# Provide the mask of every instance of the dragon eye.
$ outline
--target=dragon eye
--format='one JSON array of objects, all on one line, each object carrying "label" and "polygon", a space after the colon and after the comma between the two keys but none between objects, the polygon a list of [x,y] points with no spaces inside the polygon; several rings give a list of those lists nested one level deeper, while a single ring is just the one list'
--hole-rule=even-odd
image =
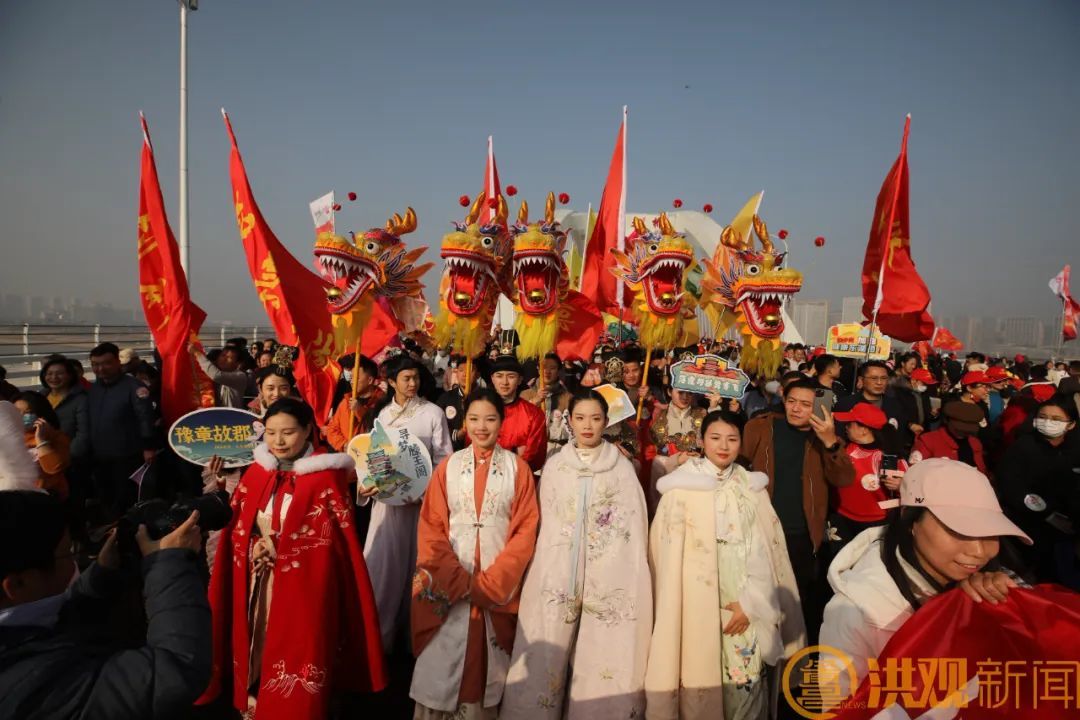
[{"label": "dragon eye", "polygon": [[647,249],[650,254],[654,254],[658,251],[659,247],[660,246],[656,243],[651,243],[647,248]]},{"label": "dragon eye", "polygon": [[376,253],[378,249],[378,245],[375,241],[370,241],[365,244],[364,248],[367,253],[372,254]]},{"label": "dragon eye", "polygon": [[481,243],[484,247],[488,248],[493,246],[494,242],[493,238],[489,236],[485,236],[481,238]]},{"label": "dragon eye", "polygon": [[757,264],[746,264],[744,270],[745,274],[749,276],[755,276],[761,274],[761,266]]}]

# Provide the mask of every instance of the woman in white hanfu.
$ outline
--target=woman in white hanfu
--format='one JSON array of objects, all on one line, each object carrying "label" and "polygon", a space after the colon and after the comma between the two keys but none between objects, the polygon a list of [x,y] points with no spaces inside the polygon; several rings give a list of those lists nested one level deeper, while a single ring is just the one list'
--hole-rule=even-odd
[{"label": "woman in white hanfu", "polygon": [[661,497],[651,530],[650,553],[655,592],[655,621],[645,682],[648,720],[747,720],[768,718],[771,705],[769,671],[806,644],[806,637],[798,594],[782,530],[766,489],[768,479],[761,473],[749,473],[735,462],[740,450],[740,419],[728,411],[713,411],[700,424],[705,458],[692,458],[657,483]]},{"label": "woman in white hanfu", "polygon": [[412,639],[417,659],[409,694],[416,702],[414,720],[495,720],[513,645],[521,581],[533,554],[539,517],[533,473],[523,459],[496,444],[505,411],[500,397],[490,389],[476,389],[463,401],[464,425],[472,445],[452,455],[435,469],[425,495],[419,522],[417,568],[412,591]]},{"label": "woman in white hanfu", "polygon": [[[379,502],[374,506],[364,549],[364,555],[375,594],[384,651],[390,654],[400,627],[408,623],[411,581],[415,569],[417,549],[416,540],[420,503],[394,506]],[[389,387],[388,402],[376,415],[383,428],[407,428],[413,436],[428,448],[433,468],[453,452],[445,416],[441,409],[418,395],[420,384],[420,364],[407,355],[402,354],[387,360],[383,366]],[[377,488],[366,489],[361,485],[359,492],[362,504],[378,492]]]},{"label": "woman in white hanfu", "polygon": [[506,720],[578,719],[617,720],[643,717],[645,709],[644,679],[652,624],[651,583],[647,559],[648,530],[645,498],[633,466],[615,446],[603,440],[608,408],[602,396],[588,388],[575,395],[568,408],[574,439],[546,462],[539,487],[541,522],[536,552],[522,590],[517,631],[499,718]]}]

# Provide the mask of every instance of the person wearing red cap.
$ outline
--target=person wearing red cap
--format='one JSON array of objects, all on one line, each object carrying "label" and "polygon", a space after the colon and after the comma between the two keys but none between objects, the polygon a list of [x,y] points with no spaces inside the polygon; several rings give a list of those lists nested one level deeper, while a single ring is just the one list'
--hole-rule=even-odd
[{"label": "person wearing red cap", "polygon": [[988,382],[987,402],[988,418],[989,423],[994,424],[1004,411],[1010,389],[1010,374],[1002,365],[994,365],[987,370],[985,374]]},{"label": "person wearing red cap", "polygon": [[851,685],[847,672],[838,672],[841,697],[848,695],[868,673],[869,660],[877,658],[893,634],[931,597],[958,586],[977,602],[1006,602],[1009,588],[1017,585],[1006,573],[999,572],[996,561],[1002,537],[1011,536],[1031,545],[1031,539],[1003,513],[987,477],[969,465],[941,458],[914,465],[901,480],[899,499],[890,502],[899,508],[885,527],[867,529],[846,546],[830,565],[829,580],[835,594],[826,607],[819,642],[844,653],[856,672],[855,685]]},{"label": "person wearing red cap", "polygon": [[882,410],[886,415],[888,428],[882,429],[882,441],[886,452],[901,455],[907,455],[914,441],[914,435],[910,427],[911,423],[900,402],[897,395],[889,385],[892,371],[887,364],[881,361],[871,360],[860,365],[858,369],[858,389],[854,395],[843,397],[835,403],[835,412],[849,412],[858,402],[866,402]]},{"label": "person wearing red cap", "polygon": [[908,466],[906,462],[891,456],[895,463],[894,469],[883,470],[884,453],[881,448],[881,431],[888,424],[884,412],[868,403],[859,402],[849,411],[836,413],[833,418],[843,423],[848,440],[846,451],[855,468],[855,482],[849,486],[837,487],[831,497],[832,510],[827,524],[826,537],[833,556],[863,530],[883,524],[887,513],[878,505],[899,488],[900,480]]},{"label": "person wearing red cap", "polygon": [[894,392],[903,409],[905,416],[909,421],[908,428],[914,438],[926,431],[931,429],[931,425],[936,422],[939,410],[933,407],[930,399],[931,395],[930,387],[938,385],[938,381],[931,372],[924,368],[915,368],[908,378],[909,387],[894,386]]}]

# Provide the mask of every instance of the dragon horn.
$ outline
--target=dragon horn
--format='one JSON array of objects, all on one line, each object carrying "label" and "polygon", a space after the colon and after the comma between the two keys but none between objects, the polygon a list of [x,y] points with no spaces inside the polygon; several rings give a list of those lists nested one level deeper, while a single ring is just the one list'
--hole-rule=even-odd
[{"label": "dragon horn", "polygon": [[417,226],[417,220],[415,212],[412,207],[408,207],[404,219],[396,212],[392,218],[387,221],[385,228],[387,234],[394,236],[399,236],[414,231]]},{"label": "dragon horn", "polygon": [[477,196],[466,217],[466,225],[470,225],[476,222],[485,199],[485,192],[481,191]]},{"label": "dragon horn", "polygon": [[524,225],[528,225],[528,208],[527,201],[522,200],[518,215],[518,223]]},{"label": "dragon horn", "polygon": [[774,248],[765,223],[756,213],[753,217],[753,225],[754,231],[761,243],[764,251],[767,253],[772,253]]},{"label": "dragon horn", "polygon": [[732,226],[728,226],[723,229],[720,240],[722,244],[730,248],[737,250],[743,249],[743,242],[739,232]]},{"label": "dragon horn", "polygon": [[505,225],[508,214],[508,209],[505,200],[501,194],[498,197],[498,205],[495,220],[497,225]]},{"label": "dragon horn", "polygon": [[633,226],[639,235],[643,236],[648,234],[648,230],[644,220],[639,217],[634,217],[633,222]]},{"label": "dragon horn", "polygon": [[554,223],[555,199],[555,196],[553,192],[549,191],[546,202],[545,213],[545,222],[550,225]]},{"label": "dragon horn", "polygon": [[658,222],[662,235],[666,235],[670,236],[675,234],[674,228],[672,227],[671,223],[666,214],[666,212],[662,212],[658,218]]}]

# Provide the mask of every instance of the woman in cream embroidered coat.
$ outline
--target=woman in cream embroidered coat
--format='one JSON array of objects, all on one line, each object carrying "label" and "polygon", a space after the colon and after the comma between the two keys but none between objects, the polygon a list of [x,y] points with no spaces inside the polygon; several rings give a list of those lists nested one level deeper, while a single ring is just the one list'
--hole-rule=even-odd
[{"label": "woman in cream embroidered coat", "polygon": [[652,621],[652,599],[647,558],[647,518],[643,492],[632,465],[615,446],[601,439],[607,417],[606,403],[596,391],[581,390],[569,404],[574,440],[546,462],[539,486],[541,521],[537,549],[522,591],[517,632],[499,718],[506,720],[552,720],[559,718],[598,720],[641,718],[645,708],[644,679]]},{"label": "woman in cream embroidered coat", "polygon": [[661,498],[650,536],[650,557],[655,587],[655,621],[645,682],[648,704],[646,717],[652,720],[679,720],[713,718],[746,720],[769,716],[768,672],[804,645],[806,637],[795,582],[779,522],[765,490],[768,480],[760,473],[749,473],[735,462],[740,446],[739,417],[725,411],[715,411],[706,416],[701,427],[705,458],[692,458],[657,483]]},{"label": "woman in cream embroidered coat", "polygon": [[481,720],[495,717],[501,697],[514,637],[520,585],[534,550],[539,519],[532,471],[523,459],[497,445],[504,409],[499,396],[490,390],[474,390],[464,401],[465,428],[473,444],[444,461],[434,472],[424,498],[418,530],[417,572],[414,577],[411,614],[413,647],[418,657],[409,694],[417,702],[415,716],[419,720]]}]

